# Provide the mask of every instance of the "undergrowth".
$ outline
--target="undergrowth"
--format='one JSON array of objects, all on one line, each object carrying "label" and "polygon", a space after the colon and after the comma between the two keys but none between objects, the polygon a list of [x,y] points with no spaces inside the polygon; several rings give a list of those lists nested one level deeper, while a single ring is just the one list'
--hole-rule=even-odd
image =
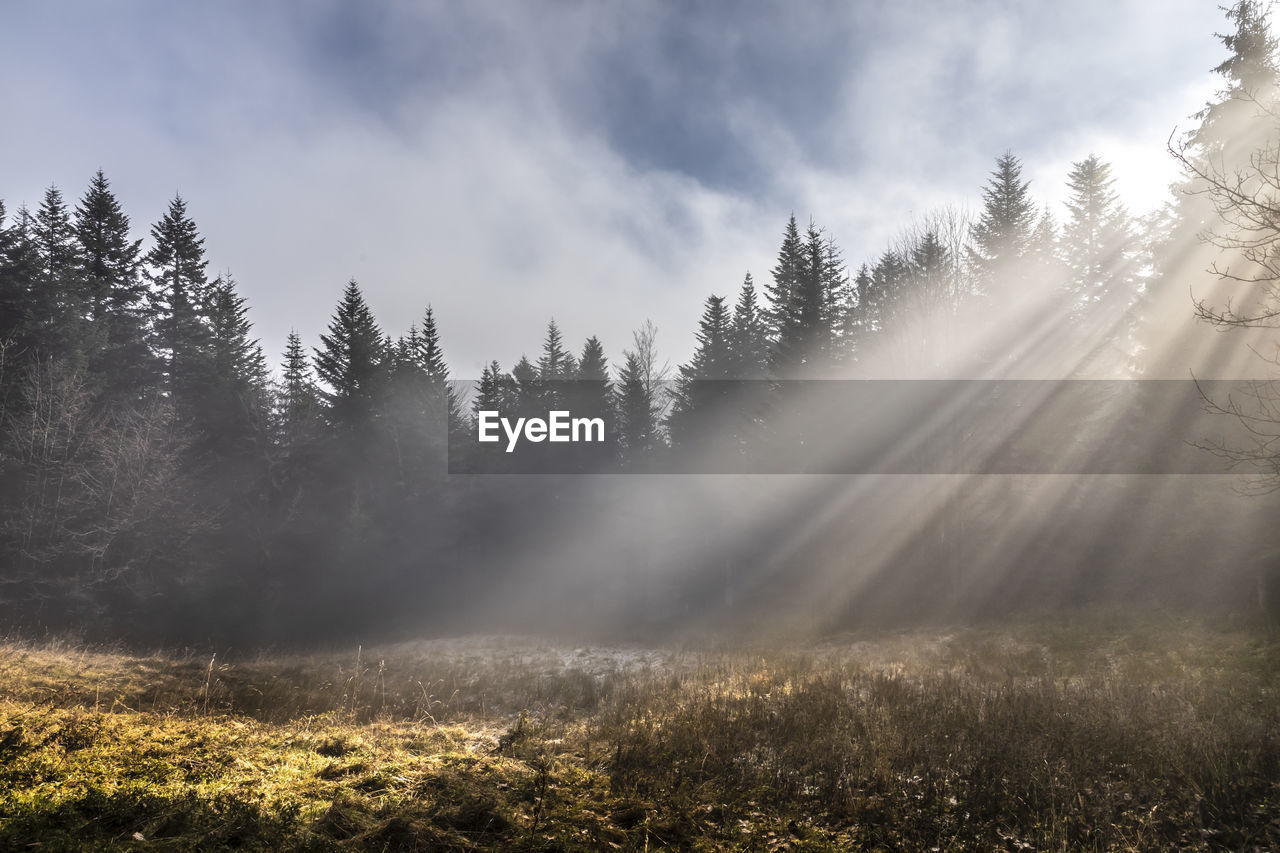
[{"label": "undergrowth", "polygon": [[0,647],[0,849],[65,850],[906,850],[1280,850],[1280,644],[1263,632],[1215,630],[1173,619],[1060,621],[1008,628],[906,634],[805,644],[675,651],[571,650],[511,638],[412,644],[342,654],[222,660],[213,655],[136,655],[15,641]]}]

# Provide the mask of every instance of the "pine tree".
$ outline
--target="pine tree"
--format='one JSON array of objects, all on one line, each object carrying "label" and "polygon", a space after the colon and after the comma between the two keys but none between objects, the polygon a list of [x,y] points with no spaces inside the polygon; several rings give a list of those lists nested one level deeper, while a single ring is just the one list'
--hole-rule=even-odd
[{"label": "pine tree", "polygon": [[1224,11],[1235,31],[1217,35],[1229,52],[1228,57],[1212,70],[1224,79],[1225,84],[1216,94],[1216,98],[1194,116],[1201,122],[1188,136],[1187,145],[1203,158],[1217,158],[1229,165],[1244,160],[1258,148],[1270,126],[1266,119],[1275,115],[1274,108],[1280,81],[1280,42],[1272,31],[1268,18],[1269,5],[1255,0],[1241,0]]},{"label": "pine tree", "polygon": [[624,351],[624,363],[620,370],[616,388],[618,421],[617,434],[623,457],[627,464],[633,467],[641,465],[653,453],[659,442],[658,419],[662,407],[656,399],[656,392],[650,381],[641,355],[635,351]]},{"label": "pine tree", "polygon": [[811,221],[801,246],[797,275],[789,291],[789,299],[773,350],[771,367],[774,375],[782,378],[813,377],[827,364],[834,351],[833,312],[842,283],[842,269],[833,243]]},{"label": "pine tree", "polygon": [[769,345],[767,325],[761,314],[752,277],[748,271],[745,276],[733,313],[728,341],[732,366],[730,376],[740,379],[761,379],[765,377],[768,369]]},{"label": "pine tree", "polygon": [[604,418],[606,425],[606,435],[612,434],[614,417],[613,408],[613,389],[602,344],[597,337],[593,336],[586,340],[580,357],[577,361],[577,371],[573,397],[570,408],[575,416]]},{"label": "pine tree", "polygon": [[1069,215],[1062,238],[1063,257],[1071,274],[1070,286],[1080,304],[1086,305],[1103,301],[1112,290],[1128,286],[1132,235],[1130,224],[1114,190],[1109,166],[1093,154],[1074,164],[1068,179],[1071,195],[1066,203]]},{"label": "pine tree", "polygon": [[794,213],[786,225],[776,264],[772,271],[772,283],[765,286],[768,303],[763,312],[763,317],[771,344],[776,342],[782,334],[789,321],[792,309],[793,293],[799,286],[804,267],[804,250]]},{"label": "pine tree", "polygon": [[208,308],[210,339],[210,365],[215,376],[244,393],[258,393],[266,383],[267,373],[264,356],[259,342],[251,337],[252,325],[248,318],[248,306],[237,291],[234,280],[229,276],[219,276],[209,287]]},{"label": "pine tree", "polygon": [[553,317],[548,325],[542,354],[538,362],[538,378],[544,381],[571,379],[576,372],[576,365],[573,355],[563,345],[563,337]]},{"label": "pine tree", "polygon": [[147,291],[140,277],[140,240],[130,240],[130,222],[111,190],[103,172],[98,170],[76,209],[74,226],[81,250],[82,275],[88,296],[90,318],[97,320],[105,313],[140,312]]},{"label": "pine tree", "polygon": [[1035,208],[1029,196],[1029,182],[1021,179],[1021,163],[1011,152],[1007,152],[996,160],[996,167],[983,193],[983,208],[978,221],[973,227],[971,258],[989,295],[998,290],[1025,284],[1025,278],[1019,274],[1018,263],[1028,249],[1036,218]]},{"label": "pine tree", "polygon": [[281,370],[280,389],[277,401],[277,416],[281,441],[286,448],[293,448],[314,437],[316,421],[319,413],[319,395],[313,379],[311,367],[300,337],[294,329],[288,335]]},{"label": "pine tree", "polygon": [[846,324],[845,313],[851,303],[852,287],[842,253],[831,234],[824,232],[821,265],[822,284],[824,295],[824,321],[826,340],[826,350],[823,354],[824,364],[829,367],[847,363],[846,341],[841,337]]},{"label": "pine tree", "polygon": [[1185,376],[1189,368],[1198,375],[1252,374],[1256,369],[1254,351],[1271,352],[1274,343],[1262,333],[1247,333],[1248,341],[1213,336],[1205,327],[1272,328],[1280,324],[1280,264],[1276,264],[1274,230],[1278,161],[1275,138],[1276,116],[1280,114],[1280,45],[1270,26],[1267,4],[1242,0],[1225,11],[1234,29],[1219,36],[1229,56],[1213,70],[1224,79],[1216,99],[1196,115],[1199,125],[1169,149],[1182,167],[1185,180],[1175,188],[1180,195],[1162,222],[1164,232],[1157,240],[1152,273],[1144,288],[1138,339],[1145,353],[1140,368],[1149,376]]},{"label": "pine tree", "polygon": [[86,309],[79,251],[71,218],[60,191],[52,186],[47,189],[32,223],[31,235],[35,251],[35,275],[30,285],[28,315],[29,319],[28,338],[33,349],[46,356],[62,359],[70,358],[81,364],[92,347],[87,335]]},{"label": "pine tree", "polygon": [[422,329],[416,351],[416,362],[426,376],[432,393],[444,401],[448,430],[451,435],[461,435],[465,428],[462,406],[455,388],[449,381],[449,372],[445,358],[433,309],[428,305],[424,315]]},{"label": "pine tree", "polygon": [[846,367],[857,363],[862,355],[862,351],[873,329],[873,324],[870,309],[873,295],[871,271],[867,264],[863,263],[847,288],[844,303],[840,315],[840,333],[842,362]]},{"label": "pine tree", "polygon": [[327,335],[321,335],[321,347],[315,350],[315,366],[317,377],[327,387],[321,390],[321,397],[326,407],[326,416],[335,427],[349,430],[365,427],[376,414],[378,398],[388,370],[388,353],[383,335],[356,282],[353,278],[345,288],[342,299],[329,326]]},{"label": "pine tree", "polygon": [[492,361],[483,369],[475,398],[472,405],[473,415],[477,418],[480,411],[495,411],[504,414],[515,409],[514,388],[514,379],[509,375],[504,373],[497,361]]},{"label": "pine tree", "polygon": [[179,417],[188,418],[201,392],[200,386],[209,352],[210,336],[206,315],[208,283],[203,243],[195,224],[187,214],[185,200],[175,195],[165,215],[150,231],[154,245],[145,257],[153,287],[155,323],[160,348],[166,360],[168,387]]},{"label": "pine tree", "polygon": [[25,344],[24,336],[28,323],[29,291],[34,275],[34,251],[29,228],[29,215],[23,207],[12,226],[5,223],[5,205],[0,200],[0,344],[4,353],[4,372],[0,377],[0,383],[9,382],[16,369],[17,359]]},{"label": "pine tree", "polygon": [[1077,347],[1079,367],[1089,373],[1127,371],[1133,359],[1134,312],[1138,298],[1135,239],[1131,222],[1112,187],[1113,183],[1109,166],[1093,154],[1074,164],[1068,179],[1071,195],[1066,204],[1069,215],[1061,242],[1062,257],[1068,276],[1067,284],[1082,345]]},{"label": "pine tree", "polygon": [[449,375],[433,310],[429,305],[424,316],[421,335],[418,340],[415,360],[428,377],[442,383],[447,381]]},{"label": "pine tree", "polygon": [[80,249],[80,277],[85,287],[89,320],[99,328],[100,351],[96,353],[90,365],[107,398],[133,404],[139,403],[155,385],[158,368],[148,342],[147,315],[147,288],[141,274],[141,240],[130,239],[130,223],[111,190],[103,172],[98,170],[75,211],[74,226]]},{"label": "pine tree", "polygon": [[551,407],[552,399],[547,384],[541,379],[538,368],[523,354],[511,371],[511,377],[514,382],[515,394],[515,410],[518,417],[544,417]]},{"label": "pine tree", "polygon": [[[1275,120],[1280,111],[1280,42],[1272,31],[1268,17],[1269,4],[1242,0],[1225,10],[1234,31],[1217,35],[1229,53],[1226,59],[1212,70],[1225,81],[1216,98],[1195,115],[1200,124],[1170,148],[1183,168],[1185,179],[1176,189],[1180,195],[1166,223],[1152,278],[1145,333],[1149,339],[1158,338],[1169,322],[1169,303],[1177,304],[1179,290],[1186,292],[1186,270],[1223,269],[1233,261],[1216,257],[1220,248],[1229,248],[1238,260],[1245,258],[1269,268],[1269,245],[1250,250],[1249,245],[1257,237],[1248,233],[1273,220],[1269,202],[1275,192]],[[1195,315],[1215,326],[1249,326],[1263,319],[1270,325],[1280,316],[1258,300],[1261,293],[1233,287],[1234,275],[1206,281],[1204,288],[1196,288]],[[1189,260],[1190,246],[1209,237],[1200,258]],[[1206,295],[1204,291],[1210,287],[1218,292]]]},{"label": "pine tree", "polygon": [[263,434],[268,423],[267,388],[267,368],[260,343],[251,337],[252,325],[247,316],[247,305],[237,292],[233,278],[228,275],[214,280],[208,287],[206,297],[208,332],[206,355],[197,374],[191,376],[191,391],[197,395],[192,404],[197,428],[204,437],[204,448],[217,455],[225,455],[247,449],[253,440]]},{"label": "pine tree", "polygon": [[6,225],[3,217],[4,205],[0,202],[0,410],[11,411],[12,400],[16,399],[34,348],[28,333],[31,327],[29,294],[36,272],[35,250],[31,232],[30,216],[25,207],[20,208],[13,224]]},{"label": "pine tree", "polygon": [[735,365],[730,342],[732,331],[729,314],[723,297],[712,295],[707,298],[696,337],[697,346],[690,362],[680,367],[673,398],[673,406],[668,422],[673,445],[685,444],[695,435],[701,424],[722,414],[721,408],[726,396],[727,387],[723,381],[732,378]]}]

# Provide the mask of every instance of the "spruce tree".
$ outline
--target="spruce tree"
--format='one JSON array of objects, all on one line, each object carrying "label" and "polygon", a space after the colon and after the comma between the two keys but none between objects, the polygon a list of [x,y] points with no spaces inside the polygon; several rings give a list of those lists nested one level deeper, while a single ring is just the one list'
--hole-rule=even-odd
[{"label": "spruce tree", "polygon": [[1216,94],[1216,98],[1194,116],[1201,122],[1188,136],[1187,145],[1204,159],[1216,158],[1228,165],[1247,159],[1259,146],[1267,117],[1274,118],[1277,90],[1280,86],[1280,41],[1272,31],[1268,17],[1270,4],[1251,0],[1241,0],[1224,11],[1234,30],[1217,36],[1228,51],[1228,57],[1212,70],[1226,81]]},{"label": "spruce tree", "polygon": [[707,298],[696,337],[697,346],[690,362],[680,367],[673,398],[673,406],[668,421],[673,446],[683,444],[693,439],[702,424],[723,414],[722,405],[726,397],[727,386],[724,381],[732,378],[735,365],[731,344],[732,328],[728,311],[723,297],[712,295]]},{"label": "spruce tree", "polygon": [[657,392],[652,387],[641,355],[634,350],[624,351],[624,362],[618,373],[618,381],[616,387],[618,424],[617,433],[622,455],[628,466],[635,467],[642,465],[659,444],[658,417],[662,407],[655,398]]},{"label": "spruce tree", "polygon": [[210,336],[206,315],[208,283],[203,243],[195,224],[187,213],[185,200],[175,195],[164,216],[151,230],[153,245],[145,257],[153,290],[155,325],[160,349],[166,362],[168,387],[180,418],[189,417],[200,393],[209,354]]},{"label": "spruce tree", "polygon": [[597,337],[593,336],[586,340],[580,357],[577,361],[576,380],[573,385],[573,398],[569,407],[575,416],[605,419],[607,436],[613,432],[613,389],[602,344]]},{"label": "spruce tree", "polygon": [[482,371],[475,399],[472,404],[473,415],[476,419],[481,411],[495,411],[505,415],[515,409],[514,390],[514,381],[510,375],[504,373],[497,361],[491,361]]},{"label": "spruce tree", "polygon": [[210,285],[208,294],[209,342],[210,367],[218,379],[244,393],[256,393],[261,391],[267,378],[265,359],[259,342],[251,337],[252,325],[248,318],[248,306],[238,292],[233,278],[229,275],[219,277]]},{"label": "spruce tree", "polygon": [[29,216],[23,207],[13,225],[6,223],[4,203],[0,200],[0,345],[4,348],[5,358],[4,365],[5,375],[0,376],[0,382],[9,382],[16,367],[16,360],[23,349],[29,302],[29,291],[34,275],[34,251],[29,228]]},{"label": "spruce tree", "polygon": [[511,371],[511,378],[514,383],[514,405],[516,417],[545,417],[551,403],[546,383],[541,379],[540,370],[523,354]]},{"label": "spruce tree", "polygon": [[[1174,188],[1179,194],[1160,222],[1162,233],[1156,237],[1152,275],[1144,287],[1137,338],[1144,355],[1139,369],[1152,376],[1185,376],[1189,368],[1200,375],[1226,375],[1235,370],[1253,372],[1251,348],[1269,352],[1272,342],[1252,334],[1247,346],[1206,337],[1202,321],[1213,327],[1272,327],[1280,323],[1275,281],[1280,275],[1274,260],[1274,242],[1257,232],[1269,233],[1275,220],[1276,118],[1280,111],[1280,45],[1270,25],[1267,3],[1241,0],[1225,10],[1232,30],[1218,34],[1228,57],[1212,70],[1223,79],[1215,99],[1195,116],[1200,124],[1169,148],[1183,169],[1184,180]],[[1188,275],[1203,270],[1205,274],[1188,281]],[[1188,289],[1193,294],[1188,312]]]},{"label": "spruce tree", "polygon": [[416,351],[416,362],[425,375],[432,393],[436,399],[443,401],[447,420],[447,429],[451,435],[460,435],[465,429],[462,405],[455,388],[449,381],[449,373],[440,339],[439,331],[432,307],[428,306],[424,315],[421,333]]},{"label": "spruce tree", "polygon": [[971,259],[988,294],[993,296],[993,291],[1025,284],[1025,277],[1019,274],[1018,264],[1028,249],[1036,218],[1036,211],[1029,194],[1029,182],[1021,179],[1021,163],[1010,151],[996,159],[996,167],[983,193],[983,209],[972,231]]},{"label": "spruce tree", "polygon": [[538,376],[541,380],[548,381],[571,379],[577,370],[573,354],[564,347],[562,335],[554,318],[549,321],[541,355],[538,362]]},{"label": "spruce tree", "polygon": [[857,363],[862,355],[862,349],[869,339],[872,328],[871,315],[869,310],[872,297],[872,278],[870,269],[867,264],[863,263],[847,288],[844,305],[840,315],[841,362],[847,366]]},{"label": "spruce tree", "polygon": [[30,286],[28,315],[29,319],[28,338],[34,349],[45,356],[61,359],[72,358],[78,366],[82,364],[93,346],[87,336],[86,304],[81,273],[82,265],[70,215],[60,191],[52,186],[47,189],[32,223],[31,235],[35,251],[35,274]]},{"label": "spruce tree", "polygon": [[768,369],[769,345],[767,326],[757,302],[757,297],[752,277],[748,271],[745,276],[737,301],[734,307],[728,341],[732,366],[730,374],[734,379],[761,379],[765,377]]},{"label": "spruce tree", "polygon": [[834,343],[832,313],[841,283],[838,252],[811,221],[801,246],[797,274],[789,292],[789,301],[783,314],[772,356],[772,372],[779,378],[813,377],[828,361],[833,352]]},{"label": "spruce tree", "polygon": [[198,393],[192,407],[198,430],[204,437],[205,447],[218,456],[245,450],[265,432],[269,418],[267,395],[267,369],[260,343],[251,337],[252,325],[247,316],[247,305],[237,291],[230,275],[213,280],[208,287],[206,297],[208,333],[206,354],[190,390]]},{"label": "spruce tree", "polygon": [[388,354],[383,335],[356,282],[353,278],[345,287],[342,299],[329,325],[327,335],[321,334],[321,347],[316,349],[314,357],[317,377],[324,385],[321,395],[329,422],[338,429],[349,430],[365,427],[375,416],[378,400],[388,369]]},{"label": "spruce tree", "polygon": [[1090,352],[1085,366],[1090,372],[1127,370],[1133,358],[1134,312],[1138,297],[1135,239],[1130,221],[1113,189],[1110,167],[1094,155],[1074,164],[1068,180],[1071,195],[1067,202],[1069,215],[1062,237],[1062,257],[1069,275],[1068,287],[1081,333]]},{"label": "spruce tree", "polygon": [[75,211],[74,226],[80,249],[81,277],[86,292],[88,317],[99,330],[100,349],[89,364],[108,399],[137,404],[157,382],[158,367],[148,342],[147,286],[141,274],[141,240],[130,239],[130,219],[124,213],[100,169],[95,175]]},{"label": "spruce tree", "polygon": [[794,291],[798,288],[804,267],[804,248],[794,214],[792,214],[785,228],[775,267],[772,271],[772,282],[766,285],[767,305],[762,313],[771,343],[777,342],[787,324],[790,315]]},{"label": "spruce tree", "polygon": [[294,329],[288,335],[282,364],[277,414],[281,442],[287,448],[293,448],[314,436],[316,419],[319,413],[319,396],[314,381],[310,364],[300,337]]}]

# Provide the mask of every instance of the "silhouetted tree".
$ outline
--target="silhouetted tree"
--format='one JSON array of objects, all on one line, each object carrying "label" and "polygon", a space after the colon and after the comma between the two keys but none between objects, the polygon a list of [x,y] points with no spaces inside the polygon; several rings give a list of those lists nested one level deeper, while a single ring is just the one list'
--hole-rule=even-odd
[{"label": "silhouetted tree", "polygon": [[1036,220],[1035,208],[1028,191],[1030,182],[1021,179],[1022,164],[1010,151],[996,159],[996,167],[983,193],[983,208],[972,230],[971,260],[978,269],[983,286],[990,295],[992,288],[1011,288],[1025,283],[1019,273],[1019,262],[1027,250]]},{"label": "silhouetted tree", "polygon": [[763,379],[767,373],[769,352],[768,329],[757,301],[757,296],[752,278],[749,271],[745,276],[733,313],[728,338],[731,362],[730,376],[742,379]]},{"label": "silhouetted tree", "polygon": [[294,329],[288,335],[282,364],[277,403],[277,414],[279,441],[287,451],[313,439],[318,435],[319,393],[315,385],[310,364],[300,337]]},{"label": "silhouetted tree", "polygon": [[205,383],[210,333],[205,317],[208,284],[203,243],[195,224],[187,214],[185,200],[175,195],[164,216],[150,231],[154,245],[145,257],[153,287],[155,325],[161,351],[166,361],[168,387],[177,417],[183,420],[191,420]]},{"label": "silhouetted tree", "polygon": [[777,261],[772,271],[772,282],[766,285],[767,305],[763,312],[763,318],[771,344],[775,343],[787,325],[792,311],[793,293],[799,287],[805,264],[804,249],[796,220],[793,213],[784,229],[783,240],[778,252]]},{"label": "silhouetted tree", "polygon": [[67,359],[74,358],[79,365],[84,362],[93,345],[86,319],[86,303],[81,273],[83,268],[71,218],[60,191],[52,186],[47,189],[32,223],[31,234],[35,250],[36,273],[30,284],[28,340],[31,348],[47,358]]},{"label": "silhouetted tree", "polygon": [[695,437],[701,425],[718,416],[727,416],[723,408],[727,390],[724,380],[731,379],[735,365],[730,342],[732,328],[728,311],[723,297],[712,295],[707,298],[696,336],[697,346],[690,362],[680,367],[672,397],[673,402],[668,421],[672,445],[682,445]]},{"label": "silhouetted tree", "polygon": [[375,415],[380,391],[386,377],[388,355],[383,335],[356,282],[353,278],[345,288],[342,299],[329,325],[327,335],[321,335],[321,347],[315,350],[315,366],[317,377],[325,386],[320,392],[326,407],[326,416],[334,427],[346,430],[367,426]]},{"label": "silhouetted tree", "polygon": [[88,317],[97,328],[100,348],[91,358],[90,367],[107,399],[124,403],[138,403],[154,388],[158,379],[159,367],[148,343],[148,308],[146,283],[141,274],[141,241],[130,238],[130,222],[111,190],[103,172],[98,170],[75,212],[74,227],[80,248],[81,278],[85,287]]}]

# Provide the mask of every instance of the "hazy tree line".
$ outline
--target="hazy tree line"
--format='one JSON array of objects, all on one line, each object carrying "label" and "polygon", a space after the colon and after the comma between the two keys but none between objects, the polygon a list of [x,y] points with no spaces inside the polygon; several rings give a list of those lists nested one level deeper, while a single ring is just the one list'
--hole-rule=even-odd
[{"label": "hazy tree line", "polygon": [[[602,452],[634,468],[697,443],[702,425],[713,420],[745,435],[769,422],[771,380],[829,377],[974,376],[1135,377],[1161,374],[1171,340],[1191,333],[1195,313],[1224,323],[1274,320],[1241,304],[1187,300],[1189,275],[1214,280],[1182,255],[1234,208],[1231,192],[1212,194],[1212,176],[1232,175],[1275,147],[1276,44],[1256,3],[1233,6],[1222,92],[1175,151],[1187,167],[1187,182],[1164,209],[1139,221],[1121,206],[1107,161],[1090,153],[1065,175],[1070,192],[1061,222],[1036,197],[1012,152],[998,157],[975,215],[949,208],[915,221],[876,258],[848,263],[834,235],[816,223],[787,219],[774,265],[759,283],[748,273],[734,295],[706,298],[691,360],[668,371],[651,324],[641,326],[612,363],[607,345],[594,336],[572,345],[552,319],[535,360],[524,356],[508,370],[492,361],[467,396],[451,385],[445,350],[447,322],[425,305],[420,320],[397,338],[378,323],[355,281],[348,282],[327,329],[311,345],[292,332],[275,370],[253,333],[246,305],[230,275],[211,276],[203,239],[181,196],[140,240],[101,171],[75,202],[50,186],[36,210],[0,208],[0,610],[5,624],[21,629],[78,627],[139,637],[238,636],[277,640],[455,614],[511,572],[493,542],[518,542],[531,527],[572,516],[591,488],[571,479],[449,477],[443,464],[449,435],[473,434],[476,411],[542,415],[554,407],[605,419],[616,444]],[[948,551],[963,554],[956,537],[987,535],[947,520]],[[603,571],[627,575],[636,557],[620,551]],[[758,379],[759,394],[725,393],[731,379]],[[725,561],[748,564],[751,550],[738,543]],[[984,512],[1012,497],[985,496]]]}]

